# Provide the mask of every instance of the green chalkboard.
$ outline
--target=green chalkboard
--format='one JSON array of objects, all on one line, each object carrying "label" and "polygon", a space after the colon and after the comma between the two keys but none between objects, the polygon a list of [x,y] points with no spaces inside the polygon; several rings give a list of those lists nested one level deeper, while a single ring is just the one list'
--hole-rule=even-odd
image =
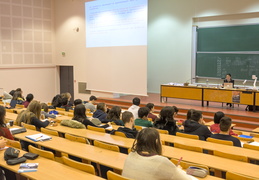
[{"label": "green chalkboard", "polygon": [[197,53],[196,66],[196,76],[205,77],[211,77],[224,78],[227,73],[231,73],[233,79],[251,79],[252,74],[253,75],[257,75],[258,78],[259,76],[259,54],[229,54],[209,53]]},{"label": "green chalkboard", "polygon": [[208,52],[234,51],[259,51],[259,26],[258,24],[256,25],[234,26],[222,27],[198,28],[197,30],[198,36],[197,40],[198,44],[197,47],[197,51]]}]

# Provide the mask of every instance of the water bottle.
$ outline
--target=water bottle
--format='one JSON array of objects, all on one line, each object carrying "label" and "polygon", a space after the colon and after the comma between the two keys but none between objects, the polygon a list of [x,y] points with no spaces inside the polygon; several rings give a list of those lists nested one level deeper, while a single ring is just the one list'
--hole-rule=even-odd
[{"label": "water bottle", "polygon": [[206,83],[206,87],[209,87],[209,80],[207,78]]}]

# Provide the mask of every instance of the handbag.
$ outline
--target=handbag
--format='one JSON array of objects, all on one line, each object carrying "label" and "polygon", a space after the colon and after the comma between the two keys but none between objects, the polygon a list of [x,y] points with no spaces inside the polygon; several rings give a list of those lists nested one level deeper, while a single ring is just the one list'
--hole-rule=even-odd
[{"label": "handbag", "polygon": [[13,165],[22,163],[26,161],[27,159],[25,157],[22,157],[18,158],[10,159],[6,161],[8,165]]},{"label": "handbag", "polygon": [[22,156],[25,157],[27,159],[33,160],[37,158],[39,155],[38,154],[27,152],[29,153],[26,153]]},{"label": "handbag", "polygon": [[208,172],[206,169],[193,166],[190,166],[186,171],[187,174],[203,178],[207,176]]},{"label": "handbag", "polygon": [[4,154],[4,158],[7,162],[7,160],[17,158],[20,152],[19,150],[11,147],[10,147],[6,149]]}]

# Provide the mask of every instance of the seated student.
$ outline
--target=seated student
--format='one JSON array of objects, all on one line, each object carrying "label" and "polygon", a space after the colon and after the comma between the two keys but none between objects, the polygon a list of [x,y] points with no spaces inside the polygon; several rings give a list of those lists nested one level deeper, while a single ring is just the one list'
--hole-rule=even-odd
[{"label": "seated student", "polygon": [[74,101],[74,106],[81,104],[82,104],[82,100],[81,99],[77,99],[75,100]]},{"label": "seated student", "polygon": [[116,125],[123,126],[124,124],[122,120],[120,120],[121,116],[121,108],[118,106],[113,106],[110,110],[107,116],[107,118],[110,122],[114,122]]},{"label": "seated student", "polygon": [[202,113],[201,111],[193,110],[191,114],[191,115],[190,119],[187,119],[184,123],[184,132],[188,134],[198,135],[200,140],[205,140],[209,137],[210,137],[212,133],[210,131],[206,125],[203,125],[206,123],[203,120]]},{"label": "seated student", "polygon": [[27,108],[29,104],[33,99],[34,98],[33,93],[32,95],[31,93],[26,96],[26,101],[23,102],[24,107]]},{"label": "seated student", "polygon": [[63,98],[67,98],[68,99],[68,103],[66,103],[70,106],[74,106],[73,105],[70,101],[72,96],[71,95],[69,92],[65,92],[67,93],[62,93],[61,96],[62,100]]},{"label": "seated student", "polygon": [[97,99],[95,96],[90,96],[89,101],[88,102],[84,104],[86,108],[86,109],[90,109],[91,112],[93,112],[97,109],[96,108],[94,104]]},{"label": "seated student", "polygon": [[134,128],[134,117],[132,113],[128,111],[126,111],[122,113],[122,120],[124,124],[124,127],[120,127],[116,130],[122,132],[126,135],[127,138],[131,138],[135,139],[137,135],[138,131]]},{"label": "seated student", "polygon": [[133,105],[132,106],[128,108],[128,111],[132,112],[132,113],[134,117],[134,119],[135,119],[139,118],[138,113],[138,111],[140,107],[139,108],[140,103],[140,99],[137,97],[135,97],[132,102],[133,102]]},{"label": "seated student", "polygon": [[62,99],[60,94],[57,94],[54,98],[53,96],[52,103],[51,104],[54,109],[57,107],[61,107],[62,105],[62,101],[61,103]]},{"label": "seated student", "polygon": [[41,106],[39,102],[35,100],[33,100],[29,105],[27,109],[28,110],[24,110],[18,115],[16,121],[17,123],[20,127],[22,122],[28,124],[35,125],[38,130],[42,127],[44,127],[44,128],[49,125],[50,121],[48,120],[44,121],[44,122],[40,120],[41,112]]},{"label": "seated student", "polygon": [[153,103],[149,103],[145,106],[148,107],[150,111],[148,115],[148,118],[151,118],[153,122],[157,119],[157,116],[153,114],[154,110],[154,104]]},{"label": "seated student", "polygon": [[55,119],[56,117],[57,116],[53,114],[49,114],[48,112],[48,108],[49,109],[47,104],[46,103],[42,103],[40,104],[41,106],[41,114],[43,114],[45,118],[51,118]]},{"label": "seated student", "polygon": [[147,179],[148,180],[187,180],[191,179],[186,173],[179,168],[174,165],[168,158],[162,156],[162,147],[159,133],[156,129],[152,128],[145,128],[140,131],[137,136],[134,142],[130,152],[125,161],[124,168],[123,166],[122,176],[132,179],[137,180]]},{"label": "seated student", "polygon": [[176,121],[174,119],[174,115],[175,113],[173,107],[167,106],[160,111],[160,118],[155,121],[154,126],[155,127],[158,129],[167,130],[169,134],[174,135],[179,131],[177,124],[176,126]]},{"label": "seated student", "polygon": [[102,126],[97,126],[88,119],[87,118],[86,113],[86,109],[84,105],[82,104],[77,105],[74,109],[74,117],[71,119],[76,120],[80,122],[83,124],[87,127],[89,125],[96,127],[105,128],[109,127],[110,125],[110,123],[108,123]]},{"label": "seated student", "polygon": [[25,100],[23,96],[23,92],[21,88],[17,88],[15,91],[15,92],[19,91],[21,94],[22,100],[24,101]]},{"label": "seated student", "polygon": [[220,121],[220,130],[219,134],[215,134],[211,135],[211,139],[212,138],[223,140],[232,141],[234,146],[241,147],[241,143],[240,140],[230,135],[229,134],[230,128],[231,130],[231,125],[232,121],[231,118],[224,116],[226,117],[222,117]]},{"label": "seated student", "polygon": [[149,109],[146,107],[141,107],[140,109],[139,107],[138,113],[138,117],[140,118],[136,119],[135,120],[135,125],[139,126],[148,127],[153,127],[153,126],[152,122],[149,121],[147,117],[149,113]]},{"label": "seated student", "polygon": [[69,103],[68,98],[64,97],[63,99],[62,97],[61,104],[62,104],[61,107],[62,108],[66,109],[64,110],[66,111],[70,111],[68,110],[73,108],[69,105]]},{"label": "seated student", "polygon": [[172,106],[172,107],[174,110],[174,119],[178,114],[179,110],[176,106]]},{"label": "seated student", "polygon": [[11,99],[10,106],[11,108],[15,108],[16,104],[22,105],[24,101],[23,99],[20,91],[16,91],[13,96],[12,101]]},{"label": "seated student", "polygon": [[2,136],[8,139],[14,140],[14,139],[10,131],[6,126],[5,121],[6,112],[5,107],[1,106],[0,107],[0,136]]},{"label": "seated student", "polygon": [[106,123],[110,122],[107,118],[107,112],[106,114],[107,108],[105,103],[98,103],[97,105],[97,109],[93,114],[93,118],[98,118],[102,123]]},{"label": "seated student", "polygon": [[[215,113],[214,116],[214,124],[210,126],[210,131],[215,134],[219,133],[220,131],[220,127],[219,122],[220,124],[220,119],[226,115],[222,112],[220,111],[219,111]],[[229,134],[230,135],[238,136],[237,134],[232,131],[232,129],[230,129]]]}]

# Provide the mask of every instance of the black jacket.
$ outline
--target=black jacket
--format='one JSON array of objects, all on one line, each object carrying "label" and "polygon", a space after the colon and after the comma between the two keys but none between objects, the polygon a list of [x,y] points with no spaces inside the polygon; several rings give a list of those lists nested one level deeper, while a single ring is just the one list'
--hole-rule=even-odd
[{"label": "black jacket", "polygon": [[212,135],[212,134],[208,128],[207,126],[199,124],[199,123],[193,120],[186,120],[184,123],[184,132],[188,134],[198,135],[200,140],[205,140]]},{"label": "black jacket", "polygon": [[102,123],[106,123],[110,122],[107,118],[106,120],[107,115],[108,114],[103,111],[98,109],[99,110],[96,110],[93,114],[93,118],[98,118]]},{"label": "black jacket", "polygon": [[168,131],[170,135],[176,135],[176,132],[179,132],[179,128],[178,127],[176,124],[175,120],[166,121],[162,120],[159,120],[159,119],[155,121],[154,126],[155,127],[158,129],[166,130]]},{"label": "black jacket", "polygon": [[138,132],[135,128],[131,129],[126,127],[120,127],[116,130],[122,132],[126,135],[127,138],[131,138],[135,139],[137,135]]}]

